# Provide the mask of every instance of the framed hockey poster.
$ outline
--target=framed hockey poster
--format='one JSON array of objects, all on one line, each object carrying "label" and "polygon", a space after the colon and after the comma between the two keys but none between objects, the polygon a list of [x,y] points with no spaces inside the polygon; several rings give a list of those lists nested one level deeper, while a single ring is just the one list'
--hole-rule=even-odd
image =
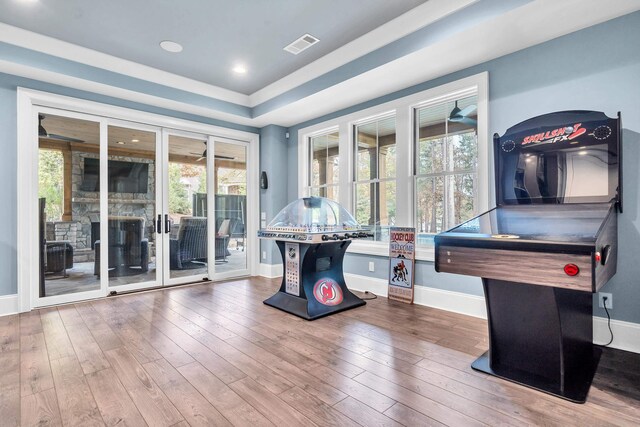
[{"label": "framed hockey poster", "polygon": [[400,301],[412,304],[414,296],[414,278],[415,256],[415,229],[407,227],[391,227],[390,232],[389,255],[388,298],[394,300]]}]

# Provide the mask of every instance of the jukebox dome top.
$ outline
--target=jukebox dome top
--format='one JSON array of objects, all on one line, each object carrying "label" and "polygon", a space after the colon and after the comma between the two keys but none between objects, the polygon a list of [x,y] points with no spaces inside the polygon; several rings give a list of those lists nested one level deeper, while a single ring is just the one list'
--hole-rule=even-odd
[{"label": "jukebox dome top", "polygon": [[314,232],[344,231],[359,230],[361,227],[349,212],[338,203],[326,198],[320,197],[307,197],[300,198],[289,204],[278,213],[268,226],[266,230],[273,231]]}]

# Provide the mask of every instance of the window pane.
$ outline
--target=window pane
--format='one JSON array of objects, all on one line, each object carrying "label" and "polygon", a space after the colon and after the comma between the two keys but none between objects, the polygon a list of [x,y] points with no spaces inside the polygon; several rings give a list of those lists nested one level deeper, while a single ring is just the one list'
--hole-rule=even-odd
[{"label": "window pane", "polygon": [[337,131],[327,135],[327,144],[326,167],[326,180],[323,184],[331,184],[339,182],[339,134]]},{"label": "window pane", "polygon": [[380,226],[376,233],[375,240],[382,241],[389,241],[389,227],[396,224],[396,181],[381,182],[378,188],[380,188],[379,195],[380,217],[378,223]]},{"label": "window pane", "polygon": [[418,233],[438,233],[443,231],[444,211],[444,178],[440,176],[435,177],[423,178],[416,179],[416,227]]},{"label": "window pane", "polygon": [[476,170],[477,166],[477,138],[475,130],[474,131],[457,134],[452,136],[448,139],[449,143],[450,161],[449,170]]},{"label": "window pane", "polygon": [[419,174],[425,174],[442,172],[444,169],[444,157],[445,137],[436,137],[438,138],[424,139],[419,141],[417,149],[418,153],[417,162],[417,170]]},{"label": "window pane", "polygon": [[316,186],[338,182],[339,166],[339,132],[330,133],[310,138],[311,158],[312,164],[310,172],[311,173],[310,180],[311,185]]},{"label": "window pane", "polygon": [[325,188],[325,193],[324,197],[325,197],[334,201],[339,202],[338,196],[339,196],[338,188],[337,184],[336,186],[329,186]]},{"label": "window pane", "polygon": [[447,187],[447,217],[445,229],[451,228],[471,218],[477,214],[476,204],[477,194],[477,190],[476,186],[477,178],[477,174],[458,174],[446,177]]},{"label": "window pane", "polygon": [[368,180],[377,178],[377,122],[356,126],[356,163],[355,167],[356,175],[356,181]]},{"label": "window pane", "polygon": [[375,184],[366,183],[364,184],[355,184],[355,213],[356,219],[361,226],[371,226],[375,224],[375,218],[374,220],[375,211],[372,205],[372,200]]},{"label": "window pane", "polygon": [[379,169],[379,174],[378,178],[382,179],[387,178],[395,178],[396,174],[396,130],[395,117],[390,117],[378,121],[378,135]]}]

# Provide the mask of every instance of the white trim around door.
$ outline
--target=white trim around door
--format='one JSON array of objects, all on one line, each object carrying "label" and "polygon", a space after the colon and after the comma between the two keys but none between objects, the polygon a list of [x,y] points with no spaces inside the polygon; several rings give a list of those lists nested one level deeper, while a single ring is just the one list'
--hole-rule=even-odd
[{"label": "white trim around door", "polygon": [[[106,138],[106,128],[108,124],[120,121],[143,127],[150,126],[158,128],[206,135],[238,141],[243,141],[248,144],[247,157],[247,192],[252,198],[248,200],[247,225],[247,262],[249,274],[256,275],[259,256],[259,247],[255,231],[258,227],[258,184],[259,134],[231,129],[120,107],[23,88],[17,88],[17,144],[20,148],[17,154],[17,222],[18,236],[17,243],[17,281],[18,311],[24,312],[43,304],[38,300],[37,292],[39,281],[39,252],[38,211],[38,133],[37,111],[50,110],[65,116],[88,119],[100,123],[101,131],[101,138]],[[99,290],[83,292],[82,299],[100,298],[107,295],[106,281]],[[64,296],[47,297],[46,304],[59,304],[70,300]],[[106,195],[100,199],[101,210],[106,211],[108,201]],[[102,144],[101,157],[107,158],[106,144]],[[107,258],[101,258],[101,266],[107,267]],[[101,184],[106,187],[106,181]],[[101,256],[106,256],[103,250]]]}]

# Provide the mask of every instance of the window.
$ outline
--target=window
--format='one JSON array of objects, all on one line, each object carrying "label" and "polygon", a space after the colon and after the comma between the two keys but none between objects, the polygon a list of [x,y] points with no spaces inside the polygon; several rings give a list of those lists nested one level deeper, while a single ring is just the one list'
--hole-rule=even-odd
[{"label": "window", "polygon": [[488,209],[490,202],[489,181],[488,73],[482,73],[354,112],[301,129],[298,134],[299,194],[325,196],[337,201],[351,212],[357,221],[374,234],[373,240],[354,240],[348,251],[387,257],[390,226],[415,227],[417,234],[417,258],[423,260],[433,260],[433,238],[435,234],[453,227]]},{"label": "window", "polygon": [[339,171],[340,167],[339,156],[339,134],[338,130],[309,138],[310,156],[311,166],[309,169],[310,174],[308,183],[310,183],[309,194],[313,196],[319,196],[328,198],[335,201],[339,201]]},{"label": "window", "polygon": [[396,122],[395,115],[356,125],[354,129],[354,151],[354,210],[356,219],[361,225],[368,226],[374,235],[374,240],[381,241],[388,241],[388,233],[389,227],[395,224],[396,214]]},{"label": "window", "polygon": [[418,235],[417,244],[430,244],[430,235],[444,231],[474,216],[478,211],[478,177],[477,164],[478,157],[477,126],[477,95],[457,99],[415,109],[415,224]]}]

